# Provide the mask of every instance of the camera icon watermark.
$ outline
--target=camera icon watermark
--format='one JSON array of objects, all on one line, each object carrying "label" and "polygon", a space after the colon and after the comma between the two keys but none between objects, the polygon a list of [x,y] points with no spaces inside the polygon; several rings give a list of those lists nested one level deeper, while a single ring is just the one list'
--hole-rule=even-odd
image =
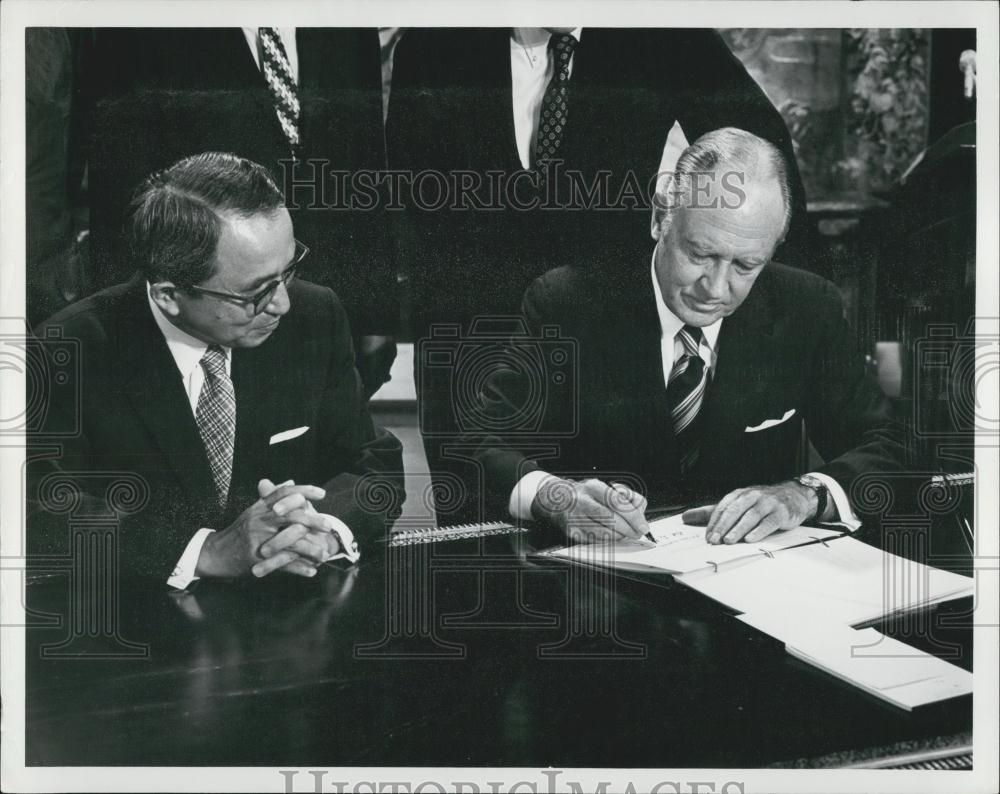
[{"label": "camera icon watermark", "polygon": [[[65,338],[60,328],[48,328],[40,338],[27,333],[25,321],[4,318],[0,331],[0,373],[6,390],[24,392],[23,406],[17,403],[5,409],[0,417],[0,435],[9,436],[40,435],[54,439],[76,436],[80,431],[80,407],[81,370],[79,340]],[[55,413],[51,408],[57,403],[70,408]]]},{"label": "camera icon watermark", "polygon": [[914,388],[913,421],[915,433],[922,438],[939,438],[974,433],[1000,435],[1000,416],[996,404],[980,399],[980,394],[996,392],[996,381],[1000,374],[1000,323],[994,318],[976,318],[963,331],[956,324],[935,324],[928,327],[926,336],[916,341],[914,347]]},{"label": "camera icon watermark", "polygon": [[449,400],[453,423],[446,433],[494,433],[509,437],[537,436],[556,437],[575,436],[578,430],[578,349],[576,340],[563,337],[558,325],[543,326],[537,334],[532,334],[523,319],[514,317],[479,318],[473,322],[468,333],[463,333],[460,324],[433,325],[430,337],[419,340],[416,347],[417,363],[423,374],[419,388],[420,424],[423,435],[436,436],[434,414],[440,410],[438,400]]}]

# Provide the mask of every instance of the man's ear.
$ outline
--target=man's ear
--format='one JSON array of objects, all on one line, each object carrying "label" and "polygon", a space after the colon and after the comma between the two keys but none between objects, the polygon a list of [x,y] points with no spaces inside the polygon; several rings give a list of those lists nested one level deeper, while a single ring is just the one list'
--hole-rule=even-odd
[{"label": "man's ear", "polygon": [[669,212],[669,195],[658,191],[653,195],[650,229],[651,236],[654,241],[658,242],[666,233],[670,223]]},{"label": "man's ear", "polygon": [[180,309],[176,301],[176,293],[178,289],[173,282],[165,281],[152,283],[149,288],[149,293],[152,300],[163,312],[169,316],[174,317],[179,314]]},{"label": "man's ear", "polygon": [[773,259],[775,254],[780,247],[784,244],[785,240],[785,236],[781,236],[777,241],[771,251],[767,261],[769,264]]},{"label": "man's ear", "polygon": [[651,203],[651,217],[650,230],[652,239],[657,242],[665,235],[669,227],[671,220],[670,214],[673,209],[676,197],[673,190],[674,182],[673,174],[669,172],[661,172],[657,177]]}]

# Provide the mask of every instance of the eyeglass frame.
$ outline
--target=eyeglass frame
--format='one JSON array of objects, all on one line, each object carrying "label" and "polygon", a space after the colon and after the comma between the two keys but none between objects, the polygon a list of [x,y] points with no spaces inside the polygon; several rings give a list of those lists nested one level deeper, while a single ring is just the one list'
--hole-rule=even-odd
[{"label": "eyeglass frame", "polygon": [[254,317],[259,315],[270,302],[282,284],[286,285],[296,277],[297,270],[310,251],[308,246],[296,239],[295,241],[296,253],[292,262],[280,275],[278,279],[268,283],[260,290],[252,295],[248,296],[213,290],[195,285],[191,285],[183,289],[202,294],[229,300],[252,308]]}]

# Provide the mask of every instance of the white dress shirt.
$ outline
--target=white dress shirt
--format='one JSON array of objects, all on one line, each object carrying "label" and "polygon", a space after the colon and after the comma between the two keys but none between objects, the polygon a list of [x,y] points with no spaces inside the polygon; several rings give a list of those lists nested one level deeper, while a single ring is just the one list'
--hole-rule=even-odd
[{"label": "white dress shirt", "polygon": [[[522,168],[531,168],[531,157],[534,147],[544,93],[554,73],[554,60],[548,57],[548,43],[552,35],[543,28],[512,28],[510,42],[513,116],[517,149]],[[576,28],[569,33],[579,42],[583,28]],[[574,57],[570,59],[569,72],[572,76]]]},{"label": "white dress shirt", "polygon": [[[655,270],[655,256],[650,270],[652,286],[661,329],[661,357],[664,382],[664,399],[666,399],[666,390],[673,367],[684,351],[683,343],[677,339],[677,334],[685,323],[668,308],[663,298]],[[542,483],[550,474],[540,469],[527,474],[518,481],[510,495],[508,510],[515,519],[528,520],[532,519],[531,506]],[[839,521],[853,531],[860,526],[843,489],[833,477],[817,472],[809,473],[824,483],[829,491],[829,498],[834,510],[834,520]],[[720,318],[710,325],[702,328],[703,335],[698,352],[706,366],[710,383],[717,361],[717,350],[718,338],[724,318]]]},{"label": "white dress shirt", "polygon": [[[169,321],[152,299],[147,283],[147,298],[152,315],[166,342],[182,380],[192,413],[196,415],[198,402],[205,380],[204,368],[199,364],[208,347],[206,343],[188,334]],[[170,586],[183,590],[199,577],[195,573],[202,548],[209,534],[216,530],[208,528],[200,528],[190,539],[167,581]],[[353,562],[358,559],[353,533],[341,520],[325,514],[326,523],[337,537],[341,547],[341,552],[328,558],[332,560],[346,557]],[[232,350],[224,347],[226,355],[226,373],[231,376]]]},{"label": "white dress shirt", "polygon": [[[296,27],[279,27],[277,30],[290,64],[292,74],[296,84],[299,84],[299,63],[296,38]],[[243,32],[257,67],[261,69],[261,59],[258,28],[254,27],[250,28],[244,26]]]},{"label": "white dress shirt", "polygon": [[[678,333],[686,324],[670,310],[665,303],[655,271],[655,258],[651,269],[651,279],[661,330],[661,355],[665,389],[669,384],[669,379],[674,366],[684,353],[683,343],[677,337]],[[719,318],[713,324],[701,328],[702,336],[699,346],[699,354],[705,364],[710,384],[717,358],[717,342],[723,319]]]},{"label": "white dress shirt", "polygon": [[[192,414],[196,414],[198,402],[205,380],[204,370],[200,363],[208,347],[206,343],[188,334],[169,321],[150,296],[147,284],[147,298],[153,317],[165,340],[181,376],[191,409]],[[226,357],[226,375],[231,376],[232,350],[224,347]]]},{"label": "white dress shirt", "polygon": [[[513,116],[516,142],[520,163],[525,170],[531,167],[531,157],[535,144],[544,93],[554,73],[554,61],[548,57],[548,43],[552,35],[543,28],[512,28],[510,42]],[[664,129],[664,147],[657,173],[668,176],[674,169],[680,155],[689,143],[679,122],[675,122],[669,130]],[[392,50],[401,35],[398,28],[382,28],[379,33],[382,46],[383,91],[384,111],[387,107],[392,68]],[[582,35],[582,26],[569,32],[579,43]],[[575,55],[570,59],[569,73],[572,77]],[[657,186],[662,189],[667,186],[658,179]]]}]

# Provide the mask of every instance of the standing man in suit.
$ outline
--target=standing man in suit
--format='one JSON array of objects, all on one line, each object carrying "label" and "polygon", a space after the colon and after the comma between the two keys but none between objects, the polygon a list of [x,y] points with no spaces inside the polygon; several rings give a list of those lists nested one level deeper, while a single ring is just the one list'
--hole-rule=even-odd
[{"label": "standing man in suit", "polygon": [[149,500],[120,525],[119,550],[124,572],[161,576],[178,589],[201,577],[262,576],[279,569],[310,577],[323,562],[345,556],[352,561],[386,532],[393,507],[367,497],[370,487],[392,488],[396,505],[402,504],[401,447],[392,434],[374,427],[361,392],[346,313],[332,290],[294,279],[309,249],[296,240],[282,194],[264,167],[229,154],[207,153],[190,157],[148,178],[134,195],[125,225],[134,278],[65,308],[38,331],[43,339],[54,332],[79,348],[79,381],[50,387],[47,422],[35,442],[41,445],[51,429],[76,421],[79,432],[65,440],[59,456],[41,455],[30,469],[29,547],[35,555],[66,553],[66,529],[49,508],[45,481],[70,481],[88,500],[101,499],[92,486],[98,476],[137,476],[145,483]]},{"label": "standing man in suit", "polygon": [[395,353],[394,335],[398,322],[396,261],[381,201],[361,211],[351,208],[343,187],[357,171],[376,173],[386,167],[379,36],[376,28],[104,28],[96,30],[95,63],[90,82],[92,110],[90,165],[91,240],[96,287],[108,286],[129,276],[122,269],[120,222],[130,188],[146,175],[190,155],[205,151],[232,152],[266,166],[283,190],[299,236],[315,253],[310,264],[313,281],[336,290],[347,307],[359,354],[358,365],[369,394],[385,381]]},{"label": "standing man in suit", "polygon": [[[551,440],[558,453],[539,461],[491,438],[482,441],[478,454],[497,504],[522,519],[535,518],[555,524],[571,536],[641,537],[649,529],[644,515],[647,498],[666,503],[712,500],[685,515],[685,521],[706,523],[709,542],[756,541],[772,532],[812,521],[857,521],[848,496],[855,478],[864,472],[898,470],[906,458],[903,441],[886,399],[866,374],[833,285],[813,275],[770,262],[788,227],[792,208],[786,162],[776,147],[751,133],[729,127],[702,135],[679,159],[670,192],[659,196],[652,223],[653,255],[624,275],[621,267],[609,274],[589,268],[559,268],[536,280],[524,296],[524,313],[535,332],[552,325],[578,350],[577,378],[565,378],[545,393],[545,419],[531,444],[545,443],[545,429],[573,414],[579,423],[575,433]],[[510,371],[499,374],[483,392],[484,407],[499,423],[527,400],[532,384]],[[825,463],[808,474],[796,469],[802,419]],[[645,496],[610,481],[615,475],[641,481]]]},{"label": "standing man in suit", "polygon": [[[410,202],[413,235],[402,261],[410,279],[415,339],[428,338],[437,324],[459,324],[464,339],[475,317],[517,314],[524,290],[534,278],[552,268],[584,262],[610,267],[639,256],[648,218],[650,189],[661,166],[668,169],[684,144],[713,129],[738,125],[777,145],[788,162],[792,218],[787,238],[791,246],[805,247],[805,197],[789,134],[778,112],[716,32],[709,29],[496,28],[492,29],[410,29],[397,48],[387,132],[391,168],[453,175],[453,183],[471,185],[458,207],[423,209],[415,199]],[[433,472],[456,464],[443,458],[442,447],[453,441],[455,397],[439,370],[423,368],[418,356],[416,372],[428,459]]]}]

